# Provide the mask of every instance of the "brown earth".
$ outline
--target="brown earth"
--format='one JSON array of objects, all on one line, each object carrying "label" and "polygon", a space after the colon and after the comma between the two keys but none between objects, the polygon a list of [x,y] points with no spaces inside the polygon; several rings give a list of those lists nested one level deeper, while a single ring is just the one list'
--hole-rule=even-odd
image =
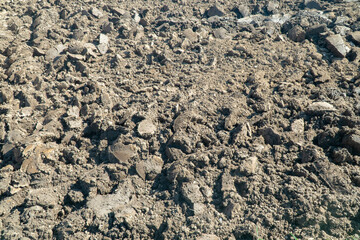
[{"label": "brown earth", "polygon": [[255,1],[199,1],[175,0],[171,1],[1,0],[0,7],[0,239],[282,239],[294,239],[291,234],[301,239],[359,239],[360,227],[360,4],[357,0]]}]

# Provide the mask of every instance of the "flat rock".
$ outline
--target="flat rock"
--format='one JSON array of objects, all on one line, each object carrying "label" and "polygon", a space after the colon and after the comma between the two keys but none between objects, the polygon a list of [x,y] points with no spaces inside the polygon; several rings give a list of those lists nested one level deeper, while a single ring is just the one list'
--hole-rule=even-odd
[{"label": "flat rock", "polygon": [[119,142],[116,142],[108,148],[108,157],[110,162],[117,163],[127,164],[129,159],[134,156],[136,155],[136,148],[134,145],[128,144],[130,145],[125,145]]},{"label": "flat rock", "polygon": [[148,138],[155,134],[155,133],[157,129],[156,127],[151,120],[147,119],[146,119],[142,121],[141,121],[138,126],[137,130],[140,136],[144,138]]},{"label": "flat rock", "polygon": [[195,239],[200,240],[219,240],[220,238],[215,235],[211,234],[203,234]]},{"label": "flat rock", "polygon": [[356,45],[360,46],[360,31],[357,31],[353,32],[349,34],[350,40],[356,44]]},{"label": "flat rock", "polygon": [[345,44],[345,43],[341,35],[337,34],[336,35],[332,35],[327,37],[326,39],[327,47],[333,54],[333,55],[337,57],[344,58],[346,55],[350,50]]},{"label": "flat rock", "polygon": [[336,109],[332,104],[325,102],[314,102],[309,105],[306,110],[307,113],[313,115],[321,115],[327,112],[332,112],[336,111]]}]

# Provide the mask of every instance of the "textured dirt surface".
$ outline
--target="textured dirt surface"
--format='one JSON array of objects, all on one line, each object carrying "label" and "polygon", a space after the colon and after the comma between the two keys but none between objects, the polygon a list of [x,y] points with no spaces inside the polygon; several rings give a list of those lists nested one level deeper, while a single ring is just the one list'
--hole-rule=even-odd
[{"label": "textured dirt surface", "polygon": [[0,239],[219,239],[293,239],[291,233],[300,239],[338,239],[357,238],[360,234],[360,3],[354,0],[342,1],[207,1],[144,1],[36,0],[18,1],[2,0],[0,7]]}]

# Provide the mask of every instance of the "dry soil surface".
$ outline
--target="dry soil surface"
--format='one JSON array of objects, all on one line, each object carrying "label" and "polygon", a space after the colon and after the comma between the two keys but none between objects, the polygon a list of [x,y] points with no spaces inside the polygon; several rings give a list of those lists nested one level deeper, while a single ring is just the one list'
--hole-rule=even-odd
[{"label": "dry soil surface", "polygon": [[300,239],[356,239],[360,234],[360,2],[355,0],[292,0],[266,1],[254,0],[232,1],[168,0],[164,1],[80,0],[1,0],[0,8],[0,239],[210,239],[294,239],[291,234]]}]

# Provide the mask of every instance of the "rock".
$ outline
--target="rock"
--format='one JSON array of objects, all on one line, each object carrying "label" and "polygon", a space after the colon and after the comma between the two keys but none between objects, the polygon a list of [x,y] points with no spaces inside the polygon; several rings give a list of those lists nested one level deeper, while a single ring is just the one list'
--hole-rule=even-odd
[{"label": "rock", "polygon": [[296,119],[291,125],[291,131],[297,134],[303,134],[304,132],[304,126],[305,128],[304,120],[302,119]]},{"label": "rock", "polygon": [[317,160],[321,157],[320,152],[316,147],[312,146],[308,146],[304,148],[300,154],[300,158],[302,163],[315,162]]},{"label": "rock", "polygon": [[115,163],[121,163],[125,165],[127,165],[130,158],[134,157],[136,154],[136,148],[134,145],[128,144],[130,145],[125,145],[118,141],[116,142],[108,148],[108,158],[110,162]]},{"label": "rock", "polygon": [[239,172],[244,175],[246,176],[250,176],[255,174],[257,173],[258,163],[258,158],[255,156],[253,156],[246,159],[242,162],[240,167],[239,168]]},{"label": "rock", "polygon": [[98,217],[107,216],[109,213],[121,208],[125,208],[126,206],[130,201],[134,193],[134,188],[132,183],[130,179],[127,179],[119,183],[118,187],[115,192],[116,193],[105,195],[98,195],[86,202],[87,207],[93,210]]},{"label": "rock", "polygon": [[146,179],[146,175],[145,171],[144,162],[142,161],[140,162],[138,162],[135,167],[135,169],[138,175],[144,180]]},{"label": "rock", "polygon": [[344,58],[350,50],[345,44],[345,43],[342,38],[341,35],[337,34],[336,35],[332,35],[327,37],[326,39],[327,47],[336,57]]},{"label": "rock", "polygon": [[322,8],[320,4],[319,5],[318,1],[314,0],[305,0],[304,3],[305,7],[311,9],[321,10]]},{"label": "rock", "polygon": [[183,35],[187,38],[192,42],[193,42],[193,43],[198,41],[198,34],[194,32],[193,31],[192,29],[188,28],[189,29],[185,29],[183,32]]},{"label": "rock", "polygon": [[268,13],[273,14],[275,13],[279,6],[279,3],[278,2],[270,1],[267,3],[266,9]]},{"label": "rock", "polygon": [[203,202],[204,200],[203,196],[200,190],[200,188],[197,182],[193,181],[194,182],[184,182],[181,188],[181,191],[182,195],[187,203],[192,205],[195,203]]},{"label": "rock", "polygon": [[354,134],[350,134],[346,136],[345,136],[342,141],[342,145],[345,147],[350,148],[354,153],[359,154],[360,154],[360,135]]},{"label": "rock", "polygon": [[151,120],[147,119],[146,119],[142,121],[138,124],[137,130],[140,136],[144,138],[148,138],[154,135],[157,129],[156,127]]},{"label": "rock", "polygon": [[235,203],[232,201],[231,200],[224,210],[224,214],[228,217],[227,218],[231,219],[236,217],[237,216],[238,216],[241,211],[241,205],[239,203]]},{"label": "rock", "polygon": [[223,39],[227,38],[228,34],[227,30],[221,27],[222,28],[219,28],[215,30],[214,31],[214,37],[219,39]]},{"label": "rock", "polygon": [[220,240],[220,238],[215,235],[211,234],[203,234],[201,235],[195,239],[199,240]]},{"label": "rock", "polygon": [[356,31],[351,33],[350,32],[349,37],[352,42],[358,46],[360,46],[360,31]]},{"label": "rock", "polygon": [[327,112],[334,112],[337,110],[333,105],[326,102],[314,102],[309,105],[306,110],[306,113],[312,115],[321,115]]},{"label": "rock", "polygon": [[162,168],[164,164],[163,160],[160,157],[152,155],[151,157],[144,162],[144,168],[146,175],[146,179],[150,180],[154,180],[158,174],[160,174],[162,170]]},{"label": "rock", "polygon": [[269,127],[261,129],[260,128],[259,132],[264,138],[266,143],[272,145],[278,145],[282,143],[281,136],[272,128]]},{"label": "rock", "polygon": [[333,162],[338,164],[347,163],[345,162],[351,163],[352,161],[352,157],[348,150],[345,148],[337,148],[335,149],[334,149],[332,154],[333,158]]},{"label": "rock", "polygon": [[353,179],[352,180],[355,186],[360,187],[360,175],[358,176],[353,177]]},{"label": "rock", "polygon": [[305,34],[306,36],[305,32],[301,26],[298,25],[290,29],[288,33],[288,37],[292,40],[296,42],[301,42],[305,40]]},{"label": "rock", "polygon": [[236,192],[235,184],[234,182],[234,178],[228,172],[224,172],[222,175],[221,180],[221,192],[222,190],[223,194],[225,193],[232,192]]},{"label": "rock", "polygon": [[109,40],[109,38],[104,34],[100,34],[99,37],[99,45],[98,43],[97,48],[102,55],[106,54],[108,50]]},{"label": "rock", "polygon": [[217,4],[216,4],[210,8],[207,12],[207,16],[209,17],[218,16],[220,17],[225,15],[225,11]]},{"label": "rock", "polygon": [[90,10],[91,14],[97,18],[99,18],[103,17],[103,13],[98,9],[95,7]]},{"label": "rock", "polygon": [[306,37],[309,38],[317,36],[321,33],[326,32],[327,28],[326,24],[318,24],[313,26],[312,26],[307,29],[306,33]]},{"label": "rock", "polygon": [[106,22],[102,25],[102,29],[103,33],[111,33],[114,29],[114,24],[111,22]]},{"label": "rock", "polygon": [[251,13],[248,6],[246,5],[241,5],[239,6],[238,6],[236,10],[237,10],[237,11],[240,15],[239,17],[243,18],[249,16],[250,16]]}]

